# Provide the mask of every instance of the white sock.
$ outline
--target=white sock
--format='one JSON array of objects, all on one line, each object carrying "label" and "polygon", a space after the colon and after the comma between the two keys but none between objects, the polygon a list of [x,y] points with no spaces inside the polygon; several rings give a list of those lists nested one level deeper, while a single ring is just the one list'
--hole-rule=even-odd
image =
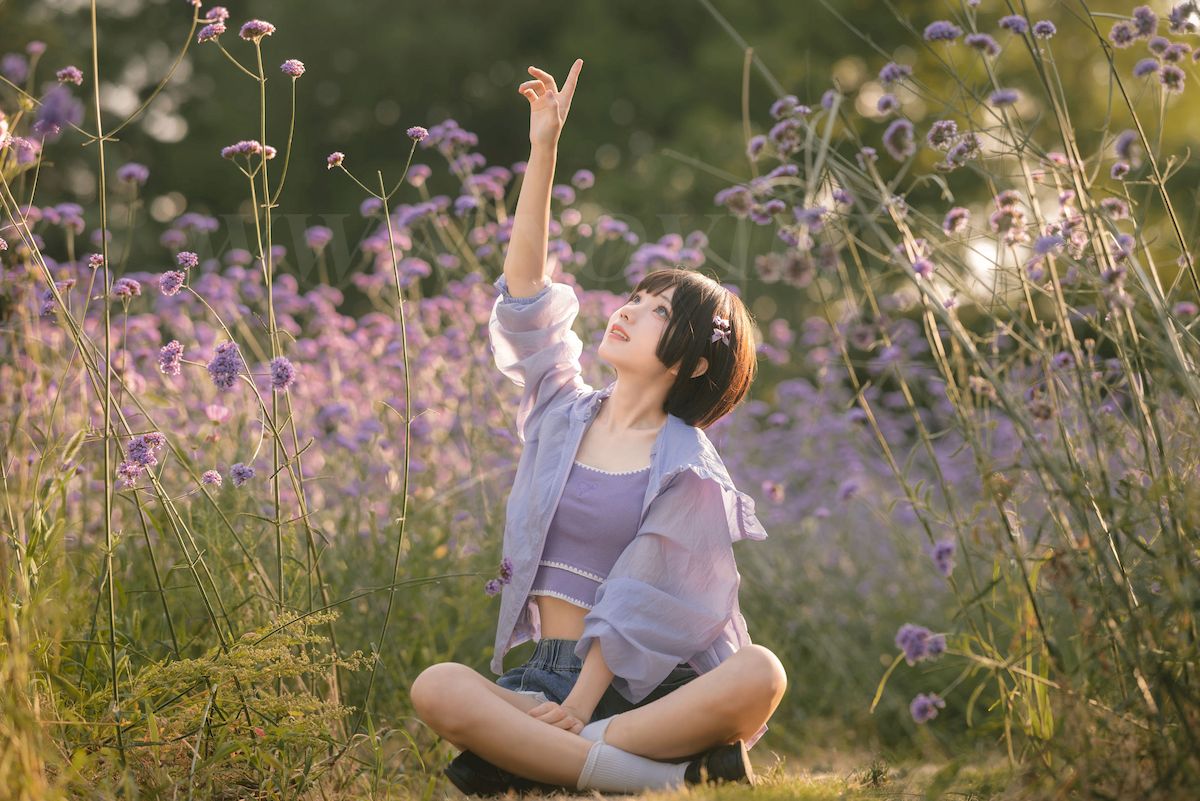
[{"label": "white sock", "polygon": [[658,762],[622,750],[598,740],[591,748],[577,783],[577,790],[593,789],[605,792],[636,792],[642,790],[680,787],[684,785],[687,765]]},{"label": "white sock", "polygon": [[616,715],[614,715],[603,719],[592,722],[584,726],[579,735],[593,741],[604,741],[604,735],[609,725]]}]

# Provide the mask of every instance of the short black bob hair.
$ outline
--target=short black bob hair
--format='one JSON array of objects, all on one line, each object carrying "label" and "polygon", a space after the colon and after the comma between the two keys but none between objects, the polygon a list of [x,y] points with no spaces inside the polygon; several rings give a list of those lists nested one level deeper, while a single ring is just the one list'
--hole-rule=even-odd
[{"label": "short black bob hair", "polygon": [[[758,369],[752,318],[739,297],[710,277],[683,268],[667,268],[648,273],[631,291],[658,295],[673,286],[671,317],[656,349],[656,355],[666,367],[679,365],[678,374],[665,399],[663,410],[701,429],[707,428],[736,407],[747,394]],[[729,321],[729,344],[722,340],[712,341],[715,315]],[[691,378],[701,356],[708,360],[708,367],[702,375]]]}]

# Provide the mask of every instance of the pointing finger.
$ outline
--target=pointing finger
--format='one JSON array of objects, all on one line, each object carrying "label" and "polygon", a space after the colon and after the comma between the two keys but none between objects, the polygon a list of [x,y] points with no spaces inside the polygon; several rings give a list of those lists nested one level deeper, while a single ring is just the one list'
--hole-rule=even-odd
[{"label": "pointing finger", "polygon": [[583,59],[577,59],[574,63],[567,77],[564,82],[563,93],[569,96],[573,93],[577,80],[583,64]]}]

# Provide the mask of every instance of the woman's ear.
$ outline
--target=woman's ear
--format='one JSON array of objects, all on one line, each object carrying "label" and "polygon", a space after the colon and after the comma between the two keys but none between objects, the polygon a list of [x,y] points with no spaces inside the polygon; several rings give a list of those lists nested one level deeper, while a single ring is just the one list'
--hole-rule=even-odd
[{"label": "woman's ear", "polygon": [[700,357],[698,364],[692,375],[692,378],[696,378],[705,373],[708,367],[708,360],[704,357]]}]

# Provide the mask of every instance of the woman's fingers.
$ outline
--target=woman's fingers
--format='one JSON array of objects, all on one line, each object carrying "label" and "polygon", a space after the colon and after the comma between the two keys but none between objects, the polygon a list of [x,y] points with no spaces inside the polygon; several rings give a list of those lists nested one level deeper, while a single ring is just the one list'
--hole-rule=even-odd
[{"label": "woman's fingers", "polygon": [[576,59],[570,70],[563,87],[562,93],[569,98],[573,94],[583,63],[583,59]]},{"label": "woman's fingers", "polygon": [[543,82],[548,90],[557,92],[558,88],[554,78],[548,73],[536,67],[529,66],[528,71]]}]

